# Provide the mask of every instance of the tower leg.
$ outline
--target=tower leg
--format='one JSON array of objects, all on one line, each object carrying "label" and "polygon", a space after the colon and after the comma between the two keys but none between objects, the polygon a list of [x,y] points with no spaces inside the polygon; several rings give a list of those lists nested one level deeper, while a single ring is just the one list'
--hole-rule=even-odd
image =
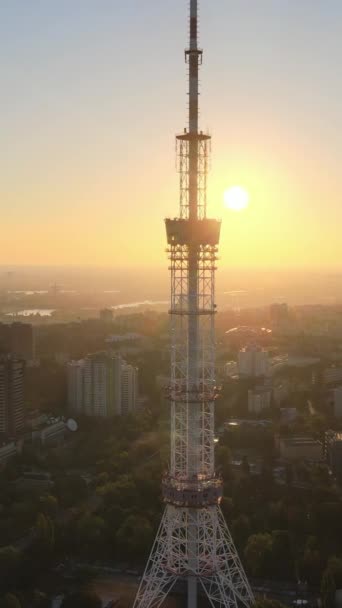
[{"label": "tower leg", "polygon": [[178,578],[169,568],[169,550],[171,525],[170,509],[166,508],[153,546],[143,575],[138,589],[133,608],[158,608],[162,603],[172,588]]},{"label": "tower leg", "polygon": [[214,543],[213,549],[216,566],[213,573],[209,576],[201,576],[201,582],[202,586],[213,608],[237,608],[242,605],[246,608],[250,608],[254,602],[254,596],[245,573],[227,525],[224,519],[220,508],[216,508],[211,518]]},{"label": "tower leg", "polygon": [[[197,604],[197,593],[202,589],[213,608],[250,608],[254,601],[254,597],[232,539],[219,507],[215,506],[197,510],[167,505],[154,545],[135,600],[134,608],[158,608],[179,579],[188,579],[188,608],[194,608]],[[189,529],[196,524],[196,539],[189,537]],[[196,545],[196,567],[193,560],[194,541]]]}]

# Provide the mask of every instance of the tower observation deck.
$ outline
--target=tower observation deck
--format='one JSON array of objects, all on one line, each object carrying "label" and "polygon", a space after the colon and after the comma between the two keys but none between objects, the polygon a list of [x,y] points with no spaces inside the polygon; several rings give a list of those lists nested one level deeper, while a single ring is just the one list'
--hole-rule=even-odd
[{"label": "tower observation deck", "polygon": [[178,217],[165,220],[171,279],[171,375],[168,389],[171,411],[171,450],[170,465],[162,480],[162,491],[165,504],[165,510],[135,601],[135,608],[159,607],[177,581],[184,580],[187,585],[187,604],[189,608],[197,608],[198,591],[202,590],[213,607],[250,607],[254,600],[253,595],[220,508],[222,493],[222,481],[215,473],[214,450],[214,405],[217,395],[215,376],[215,275],[221,222],[207,217],[207,176],[211,137],[199,130],[199,73],[203,52],[198,46],[198,0],[190,0],[190,44],[184,55],[189,68],[189,123],[183,133],[177,136],[177,153],[180,182],[180,211]]}]

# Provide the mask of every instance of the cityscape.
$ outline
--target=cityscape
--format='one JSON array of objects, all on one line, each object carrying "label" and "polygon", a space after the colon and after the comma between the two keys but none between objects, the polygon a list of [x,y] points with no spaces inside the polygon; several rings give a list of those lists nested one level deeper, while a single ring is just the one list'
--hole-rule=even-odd
[{"label": "cityscape", "polygon": [[[0,608],[266,608],[340,608],[342,604],[342,276],[339,259],[337,180],[335,131],[338,123],[334,94],[328,103],[321,90],[336,78],[325,53],[340,50],[338,22],[342,9],[334,0],[285,8],[264,0],[256,7],[230,1],[212,8],[206,0],[179,1],[171,11],[153,0],[145,9],[135,0],[125,6],[81,4],[37,8],[31,0],[26,8],[18,0],[2,5],[5,50],[16,49],[0,60],[12,75],[4,97],[9,123],[14,125],[14,86],[27,86],[25,48],[33,79],[18,107],[18,124],[36,133],[15,148],[9,143],[3,191],[3,252],[0,256]],[[159,132],[172,133],[173,120],[180,120],[182,74],[186,82],[186,125],[176,133],[176,177],[165,167]],[[280,105],[278,71],[281,64],[289,91],[302,90],[298,112]],[[303,117],[308,104],[304,81],[316,96],[313,104],[334,130]],[[205,126],[212,113],[218,129],[218,151],[211,166],[211,130]],[[149,80],[148,62],[157,42],[165,59],[156,61],[157,78]],[[238,92],[223,112],[216,91],[230,99],[229,70]],[[332,198],[329,212],[310,196],[310,188]],[[284,147],[273,104],[279,104],[287,130]],[[246,80],[260,97],[246,110]],[[268,107],[264,143],[256,124]],[[64,133],[71,147],[55,165]],[[61,105],[51,124],[47,120],[56,94]],[[39,139],[50,152],[35,165]],[[37,91],[46,91],[38,128]],[[112,198],[103,191],[111,180],[119,187]],[[301,117],[302,132],[292,141],[291,129]],[[246,34],[243,50],[231,23]],[[116,75],[109,70],[111,54],[117,49]],[[220,137],[226,128],[231,130],[233,148]],[[68,140],[68,126],[80,131],[74,142]],[[18,188],[10,177],[18,165],[20,178]],[[16,198],[23,186],[28,190],[23,204]],[[73,196],[57,199],[69,184]],[[227,158],[227,177],[221,177],[223,158]],[[178,59],[185,44],[185,71]],[[222,19],[231,20],[222,38]],[[134,144],[145,136],[145,149]],[[259,92],[257,78],[269,91]],[[236,136],[234,120],[243,125]],[[151,191],[154,203],[144,205]],[[113,90],[110,79],[122,84]]]}]

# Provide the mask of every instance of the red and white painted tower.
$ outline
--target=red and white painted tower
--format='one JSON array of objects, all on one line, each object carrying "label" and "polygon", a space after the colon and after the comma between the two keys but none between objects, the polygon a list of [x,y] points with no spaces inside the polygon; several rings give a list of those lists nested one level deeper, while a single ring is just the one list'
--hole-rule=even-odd
[{"label": "red and white painted tower", "polygon": [[206,189],[210,136],[200,131],[198,126],[199,70],[202,60],[202,50],[198,48],[198,0],[190,0],[190,44],[185,54],[189,69],[189,125],[177,139],[180,180],[180,216],[166,221],[166,228],[171,275],[171,375],[169,393],[171,408],[171,452],[170,467],[162,481],[163,495],[166,507],[135,601],[135,608],[157,608],[178,581],[187,581],[188,608],[197,608],[197,597],[200,589],[205,593],[212,606],[236,608],[239,604],[249,608],[253,602],[253,595],[219,506],[222,495],[222,481],[215,473],[214,452],[214,404],[216,396],[215,377],[215,332],[214,321],[216,312],[214,283],[221,222],[206,217]]}]

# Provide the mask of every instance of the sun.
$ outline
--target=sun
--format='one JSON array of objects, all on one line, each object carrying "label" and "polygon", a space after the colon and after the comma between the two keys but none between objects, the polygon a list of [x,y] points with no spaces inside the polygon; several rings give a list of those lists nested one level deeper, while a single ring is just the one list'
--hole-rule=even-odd
[{"label": "sun", "polygon": [[241,211],[247,208],[249,203],[250,198],[248,193],[243,187],[239,186],[233,186],[224,192],[224,203],[226,207],[233,211]]}]

